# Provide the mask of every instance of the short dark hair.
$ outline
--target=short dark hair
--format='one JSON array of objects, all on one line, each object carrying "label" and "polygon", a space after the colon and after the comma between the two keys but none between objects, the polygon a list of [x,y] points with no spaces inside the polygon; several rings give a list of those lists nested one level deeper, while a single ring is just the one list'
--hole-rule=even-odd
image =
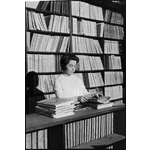
[{"label": "short dark hair", "polygon": [[66,54],[62,56],[60,62],[61,68],[63,71],[66,70],[66,66],[69,62],[71,60],[75,60],[78,64],[79,60],[79,59],[76,55],[72,54]]}]

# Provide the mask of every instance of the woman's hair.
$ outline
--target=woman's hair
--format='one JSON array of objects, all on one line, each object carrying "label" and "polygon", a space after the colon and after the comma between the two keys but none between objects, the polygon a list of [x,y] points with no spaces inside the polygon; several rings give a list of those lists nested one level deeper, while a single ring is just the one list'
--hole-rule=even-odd
[{"label": "woman's hair", "polygon": [[79,60],[79,59],[76,55],[72,54],[66,54],[62,56],[60,62],[61,68],[63,71],[66,70],[66,66],[69,62],[71,60],[75,60],[78,64]]}]

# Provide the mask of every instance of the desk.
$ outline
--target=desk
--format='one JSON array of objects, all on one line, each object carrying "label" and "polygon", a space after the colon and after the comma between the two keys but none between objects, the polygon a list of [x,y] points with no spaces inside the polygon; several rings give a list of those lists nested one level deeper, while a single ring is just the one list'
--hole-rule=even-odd
[{"label": "desk", "polygon": [[[66,131],[66,127],[70,127],[69,126],[74,124],[77,122],[81,122],[84,120],[87,124],[89,117],[92,121],[92,118],[95,118],[95,120],[100,116],[105,116],[108,114],[113,114],[113,132],[121,135],[125,134],[125,106],[123,105],[119,105],[121,106],[116,106],[108,108],[100,109],[101,110],[91,109],[93,108],[84,110],[76,111],[74,115],[56,119],[50,118],[36,113],[32,114],[26,115],[26,144],[27,148],[31,148],[35,147],[38,148],[42,148],[42,147],[46,149],[49,148],[61,148],[59,149],[66,148],[72,148],[71,146],[67,147],[68,143],[66,141],[66,136],[67,132]],[[41,132],[43,137],[44,134],[43,144],[41,145],[39,144],[40,138],[36,138],[41,135],[39,134]],[[99,129],[97,128],[99,127],[95,128],[95,134],[97,133],[96,129]],[[36,135],[34,140],[33,141],[34,134]],[[71,129],[67,131],[72,131]],[[75,132],[71,132],[72,134]],[[87,129],[86,132],[88,133]]]}]

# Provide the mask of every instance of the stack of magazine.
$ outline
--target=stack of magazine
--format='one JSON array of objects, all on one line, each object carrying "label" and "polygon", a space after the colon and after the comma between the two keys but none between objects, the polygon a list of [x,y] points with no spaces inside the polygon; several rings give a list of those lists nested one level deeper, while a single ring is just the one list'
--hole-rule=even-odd
[{"label": "stack of magazine", "polygon": [[37,113],[53,118],[59,118],[72,115],[74,114],[74,102],[75,100],[70,98],[66,99],[59,98],[53,97],[54,98],[47,99],[37,102],[36,111]]},{"label": "stack of magazine", "polygon": [[81,104],[86,107],[91,107],[95,109],[100,109],[110,107],[114,106],[113,105],[112,101],[111,103],[110,100],[111,97],[100,96],[102,97],[98,98],[92,98],[88,99],[88,101],[84,103]]}]

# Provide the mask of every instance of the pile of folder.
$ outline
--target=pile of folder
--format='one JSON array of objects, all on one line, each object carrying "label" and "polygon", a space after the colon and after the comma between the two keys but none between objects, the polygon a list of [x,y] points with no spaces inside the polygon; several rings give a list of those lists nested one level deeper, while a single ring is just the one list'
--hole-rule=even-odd
[{"label": "pile of folder", "polygon": [[70,98],[66,99],[59,98],[53,97],[54,98],[47,99],[37,102],[36,110],[36,114],[37,113],[53,118],[59,118],[72,115],[74,114],[74,109],[75,105],[74,101],[76,100]]}]

